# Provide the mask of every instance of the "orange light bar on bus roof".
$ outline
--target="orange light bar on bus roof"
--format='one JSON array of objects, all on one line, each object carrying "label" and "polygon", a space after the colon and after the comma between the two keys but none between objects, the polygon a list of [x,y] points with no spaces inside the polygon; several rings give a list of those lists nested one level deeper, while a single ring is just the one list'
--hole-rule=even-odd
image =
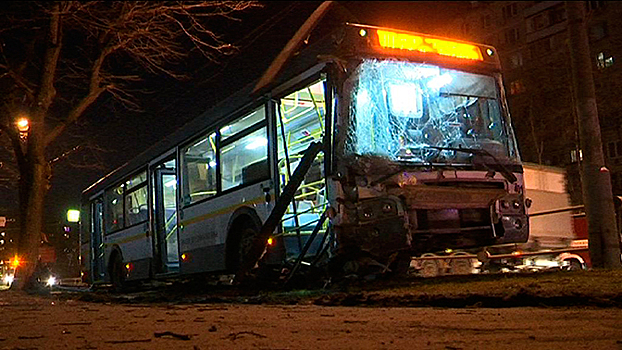
[{"label": "orange light bar on bus roof", "polygon": [[434,53],[440,55],[473,60],[483,61],[483,56],[479,47],[471,44],[412,34],[396,32],[379,29],[377,31],[380,46],[384,48],[395,49],[400,49],[414,51]]}]

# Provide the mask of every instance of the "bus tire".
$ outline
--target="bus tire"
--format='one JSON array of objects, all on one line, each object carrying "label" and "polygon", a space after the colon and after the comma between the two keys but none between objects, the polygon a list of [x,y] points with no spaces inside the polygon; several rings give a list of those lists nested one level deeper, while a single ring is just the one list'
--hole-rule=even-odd
[{"label": "bus tire", "polygon": [[259,229],[253,224],[253,220],[249,217],[241,216],[235,221],[231,227],[227,246],[226,259],[227,270],[232,273],[237,273],[242,266],[249,252],[253,246],[255,237],[259,234]]},{"label": "bus tire", "polygon": [[569,259],[568,261],[568,265],[567,270],[570,271],[574,271],[583,270],[583,266],[581,262],[579,260],[575,259]]},{"label": "bus tire", "polygon": [[120,253],[115,253],[111,259],[109,269],[112,286],[114,291],[118,293],[124,291],[126,287],[126,283],[125,279],[127,272],[122,260]]}]

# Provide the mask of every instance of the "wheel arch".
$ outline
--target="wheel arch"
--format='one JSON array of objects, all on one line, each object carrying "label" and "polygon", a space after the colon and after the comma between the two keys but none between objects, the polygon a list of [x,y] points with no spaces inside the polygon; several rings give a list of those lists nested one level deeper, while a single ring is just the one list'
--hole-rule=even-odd
[{"label": "wheel arch", "polygon": [[116,243],[111,249],[106,266],[107,272],[107,280],[111,280],[113,264],[117,256],[121,258],[122,263],[123,261],[123,254],[121,248]]},{"label": "wheel arch", "polygon": [[560,262],[576,260],[580,263],[582,268],[586,270],[586,266],[587,266],[585,261],[581,256],[577,254],[567,253],[563,253],[558,256],[558,258]]},{"label": "wheel arch", "polygon": [[237,254],[237,250],[241,236],[241,229],[250,226],[259,231],[262,225],[262,222],[255,209],[245,206],[237,209],[230,217],[227,227],[227,236],[225,246],[225,260],[226,268],[229,272],[236,267]]}]

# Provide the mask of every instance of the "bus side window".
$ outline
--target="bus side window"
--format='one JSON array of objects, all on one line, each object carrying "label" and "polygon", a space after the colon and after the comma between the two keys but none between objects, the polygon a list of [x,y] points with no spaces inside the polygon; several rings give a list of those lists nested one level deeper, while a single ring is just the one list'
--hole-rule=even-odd
[{"label": "bus side window", "polygon": [[225,190],[259,181],[269,177],[269,170],[267,161],[268,145],[265,111],[265,106],[263,104],[249,113],[220,128],[221,139],[220,144],[221,180],[222,190]]},{"label": "bus side window", "polygon": [[221,150],[221,161],[222,189],[225,190],[235,187],[239,185],[251,183],[268,177],[267,148],[267,128],[264,126],[258,130],[247,135],[229,144],[223,146]]},{"label": "bus side window", "polygon": [[105,221],[106,232],[109,233],[118,230],[124,226],[123,205],[123,197],[124,185],[119,186],[106,191],[105,198],[107,208],[106,209],[106,223]]},{"label": "bus side window", "polygon": [[184,203],[189,204],[212,196],[216,194],[216,159],[215,142],[216,134],[214,133],[200,139],[192,145],[187,147],[182,150],[183,189],[184,196]]},{"label": "bus side window", "polygon": [[137,189],[126,196],[125,204],[126,206],[126,226],[130,226],[148,220],[147,201],[147,188],[148,187],[144,186]]},{"label": "bus side window", "polygon": [[125,227],[126,227],[148,220],[147,203],[147,179],[146,172],[143,171],[129,179],[129,180],[125,182],[124,191],[125,215]]}]

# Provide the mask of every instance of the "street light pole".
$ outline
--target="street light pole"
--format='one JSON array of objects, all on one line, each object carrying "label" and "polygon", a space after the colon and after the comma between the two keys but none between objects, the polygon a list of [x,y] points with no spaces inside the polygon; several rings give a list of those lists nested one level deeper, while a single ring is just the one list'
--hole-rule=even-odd
[{"label": "street light pole", "polygon": [[583,197],[588,224],[590,259],[594,268],[622,268],[620,257],[620,237],[616,225],[610,174],[605,165],[597,107],[589,45],[584,18],[584,2],[576,1],[566,1],[569,38],[568,42],[571,61],[574,99],[577,116],[580,140],[583,157],[581,169],[581,178]]}]

